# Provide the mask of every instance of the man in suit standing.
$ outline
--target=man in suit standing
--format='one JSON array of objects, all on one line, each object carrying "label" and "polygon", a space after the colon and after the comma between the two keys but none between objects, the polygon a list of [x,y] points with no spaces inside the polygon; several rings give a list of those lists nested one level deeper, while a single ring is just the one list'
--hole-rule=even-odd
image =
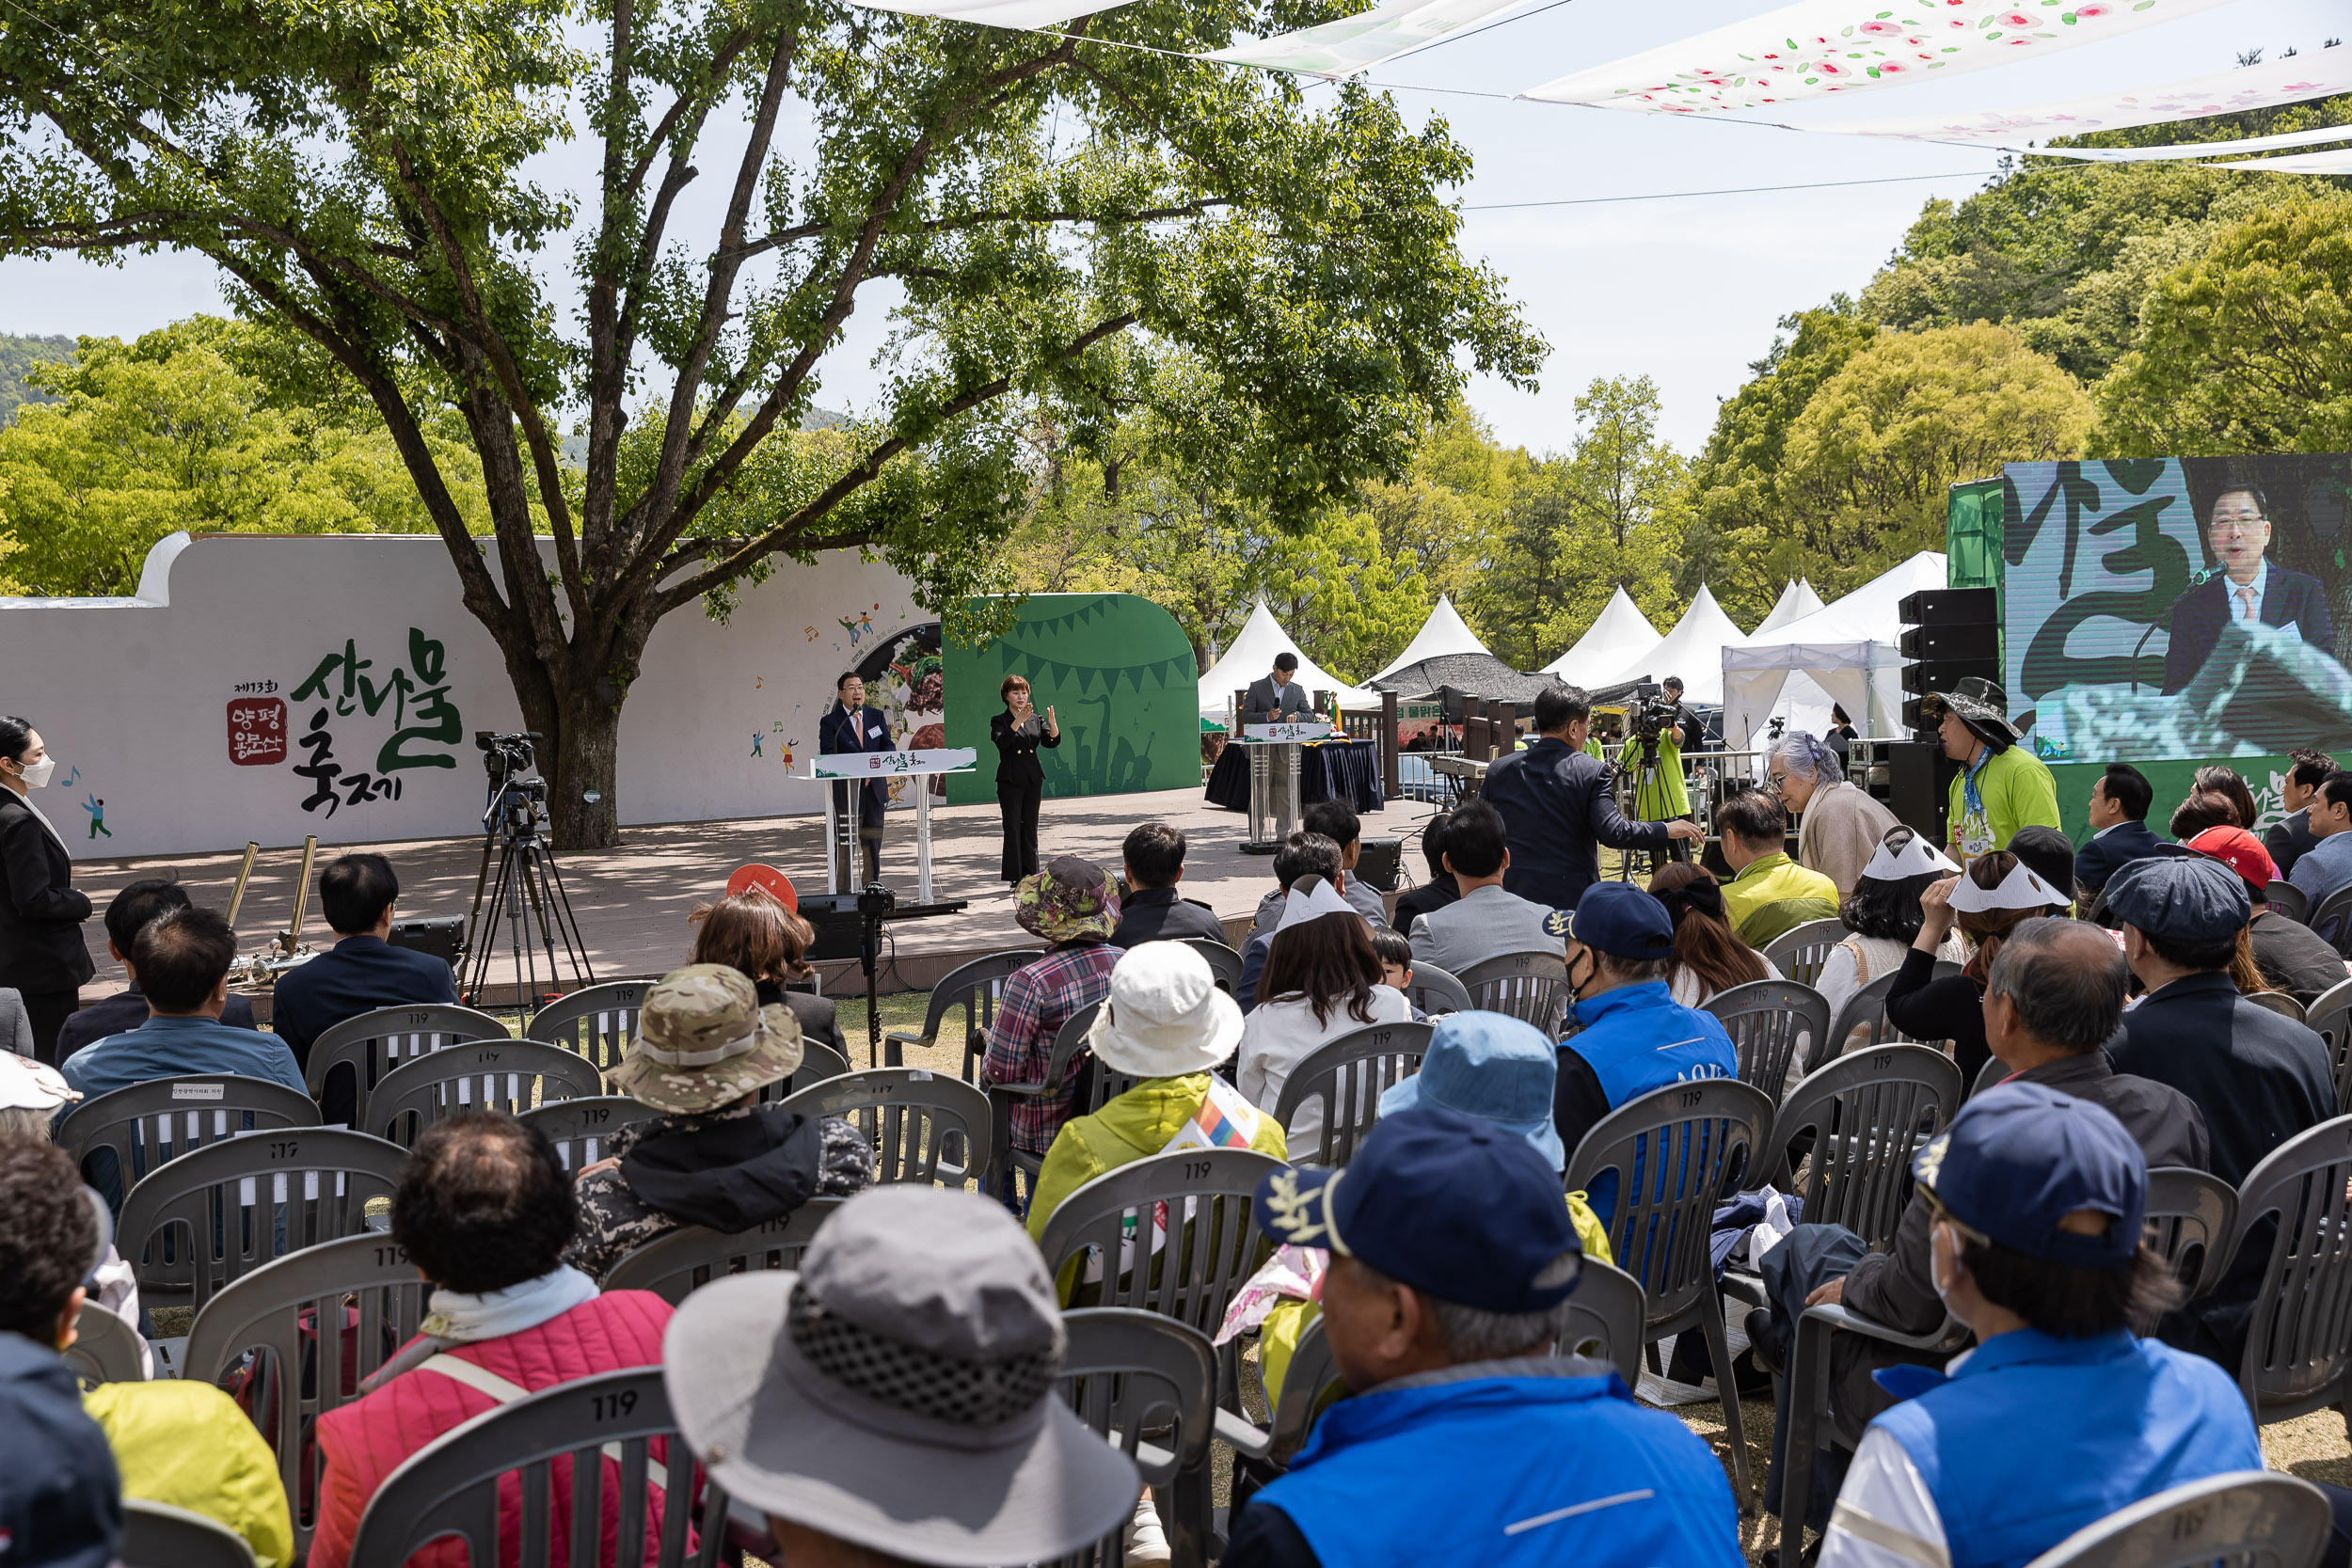
[{"label": "man in suit standing", "polygon": [[2211,654],[2225,625],[2233,622],[2297,627],[2304,641],[2333,657],[2332,625],[2324,587],[2312,577],[2271,565],[2265,555],[2272,534],[2265,497],[2249,483],[2225,488],[2216,499],[2206,525],[2206,544],[2218,568],[2172,604],[2163,692],[2178,693],[2193,680]]},{"label": "man in suit standing", "polygon": [[2282,803],[2288,816],[2268,830],[2264,843],[2280,879],[2289,879],[2296,862],[2318,842],[2310,826],[2310,811],[2325,781],[2340,769],[2336,760],[2327,752],[2303,748],[2291,753],[2293,761],[2281,785]]},{"label": "man in suit standing", "polygon": [[1597,843],[1621,849],[1663,849],[1672,839],[1698,841],[1703,832],[1692,821],[1638,822],[1627,820],[1616,808],[1610,768],[1585,752],[1591,702],[1582,689],[1555,684],[1538,693],[1533,708],[1537,739],[1525,749],[1494,761],[1478,796],[1499,812],[1506,827],[1511,861],[1502,885],[1511,893],[1551,909],[1574,909],[1585,889],[1599,879]]},{"label": "man in suit standing", "polygon": [[2145,819],[2153,802],[2153,785],[2139,770],[2124,763],[2109,763],[2102,778],[2094,782],[2087,812],[2094,834],[2075,853],[2074,878],[2084,897],[2093,899],[2116,872],[2134,860],[2171,852],[2171,847],[2147,827]]},{"label": "man in suit standing", "polygon": [[[885,717],[879,708],[866,705],[863,679],[853,672],[844,672],[836,681],[836,700],[818,720],[818,752],[823,754],[887,752],[896,749]],[[888,798],[887,782],[878,774],[860,786],[859,826],[867,884],[878,882],[880,849]],[[850,784],[833,784],[837,809],[847,812]]]},{"label": "man in suit standing", "polygon": [[1246,691],[1243,720],[1245,723],[1284,722],[1299,720],[1311,710],[1311,695],[1291,677],[1298,665],[1296,654],[1285,651],[1275,657],[1271,673],[1254,682]]}]

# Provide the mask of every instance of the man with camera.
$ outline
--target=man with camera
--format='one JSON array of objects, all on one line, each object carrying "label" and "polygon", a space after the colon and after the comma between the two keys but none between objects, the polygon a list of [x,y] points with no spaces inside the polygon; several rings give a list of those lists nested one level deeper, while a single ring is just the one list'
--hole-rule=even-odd
[{"label": "man with camera", "polygon": [[[1636,782],[1634,817],[1645,822],[1694,822],[1680,752],[1686,745],[1694,749],[1704,745],[1704,728],[1682,704],[1685,686],[1678,676],[1670,675],[1661,683],[1661,695],[1645,698],[1629,713],[1629,735],[1617,761]],[[1671,846],[1650,851],[1653,871],[1669,856],[1682,860],[1688,852]],[[1651,760],[1650,746],[1655,741],[1655,762]]]},{"label": "man with camera", "polygon": [[1533,708],[1537,738],[1524,750],[1493,762],[1479,795],[1503,816],[1511,859],[1502,885],[1513,894],[1554,909],[1574,909],[1586,888],[1599,879],[1597,845],[1604,843],[1621,850],[1646,848],[1662,854],[1671,842],[1699,840],[1702,832],[1692,820],[1629,822],[1615,807],[1610,767],[1583,750],[1589,730],[1590,700],[1582,689],[1554,683],[1537,695]]}]

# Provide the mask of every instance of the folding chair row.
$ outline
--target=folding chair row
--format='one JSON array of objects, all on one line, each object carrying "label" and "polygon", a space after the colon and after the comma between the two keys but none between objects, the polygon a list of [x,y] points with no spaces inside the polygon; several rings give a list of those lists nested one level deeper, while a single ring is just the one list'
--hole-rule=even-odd
[{"label": "folding chair row", "polygon": [[1017,1172],[1026,1189],[1033,1190],[1043,1156],[1010,1146],[1010,1108],[1015,1100],[1042,1098],[1059,1090],[1080,1054],[1088,1054],[1090,1070],[1080,1073],[1071,1116],[1089,1115],[1139,1081],[1136,1076],[1107,1067],[1088,1052],[1087,1038],[1101,1010],[1100,1002],[1079,1008],[1058,1029],[1041,1078],[1031,1085],[989,1085],[986,1093],[992,1108],[991,1136],[993,1163],[986,1168],[983,1184],[989,1192],[1000,1191],[1007,1175]]}]

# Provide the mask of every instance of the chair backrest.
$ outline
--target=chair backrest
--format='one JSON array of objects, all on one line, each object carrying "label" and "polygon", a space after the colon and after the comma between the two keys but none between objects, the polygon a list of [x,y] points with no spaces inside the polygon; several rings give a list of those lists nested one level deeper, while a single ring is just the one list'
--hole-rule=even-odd
[{"label": "chair backrest", "polygon": [[2345,955],[2347,946],[2352,944],[2352,922],[2345,919],[2346,913],[2352,913],[2352,882],[2328,893],[2309,913],[2306,923],[2310,927],[2333,944],[2340,955]]},{"label": "chair backrest", "polygon": [[1639,1384],[1645,1338],[1645,1300],[1641,1284],[1629,1275],[1611,1264],[1586,1258],[1577,1288],[1566,1302],[1566,1327],[1556,1348],[1556,1354],[1580,1354],[1613,1364],[1630,1389]]},{"label": "chair backrest", "polygon": [[246,1131],[318,1125],[318,1106],[308,1095],[273,1081],[226,1073],[151,1080],[106,1093],[78,1105],[56,1130],[54,1140],[87,1172],[86,1160],[98,1148],[112,1148],[119,1163],[121,1190],[125,1193],[148,1173],[176,1156]]},{"label": "chair backrest", "polygon": [[358,1398],[359,1383],[375,1372],[416,1331],[431,1291],[405,1253],[388,1234],[369,1233],[310,1247],[257,1268],[219,1291],[196,1314],[183,1356],[183,1374],[193,1382],[218,1384],[249,1353],[259,1352],[247,1371],[249,1414],[276,1455],[282,1483],[294,1511],[297,1555],[307,1549],[317,1521],[303,1511],[314,1506],[323,1458],[312,1435],[316,1418]]},{"label": "chair backrest", "polygon": [[[607,1497],[617,1504],[617,1530],[626,1561],[650,1568],[711,1568],[724,1545],[727,1497],[714,1483],[702,1489],[699,1552],[689,1552],[690,1500],[695,1497],[693,1454],[675,1431],[660,1366],[599,1373],[552,1386],[467,1422],[410,1455],[379,1487],[359,1521],[349,1558],[351,1568],[401,1568],[419,1548],[446,1536],[463,1539],[468,1562],[485,1565],[501,1561],[501,1480],[514,1475],[520,1485],[514,1517],[522,1562],[596,1561]],[[568,1560],[556,1552],[554,1530],[559,1519],[578,1531]],[[669,1437],[664,1460],[652,1456],[651,1441]],[[626,1544],[646,1541],[642,1557]]]},{"label": "chair backrest", "polygon": [[[1061,1085],[1073,1060],[1089,1051],[1088,1037],[1103,1006],[1099,1001],[1080,1007],[1057,1030],[1041,1083]],[[1137,1076],[1111,1067],[1097,1058],[1092,1061],[1083,1095],[1073,1099],[1070,1116],[1089,1115],[1141,1080]]]},{"label": "chair backrest", "polygon": [[87,1300],[76,1321],[76,1338],[62,1354],[87,1386],[104,1383],[146,1381],[144,1346],[137,1333],[123,1320],[93,1299]]},{"label": "chair backrest", "polygon": [[638,979],[588,986],[548,1003],[532,1015],[524,1032],[524,1038],[563,1047],[581,1055],[607,1073],[619,1064],[633,1038],[644,999],[656,983]]},{"label": "chair backrest", "polygon": [[855,1126],[874,1148],[878,1182],[932,1182],[958,1189],[987,1166],[991,1146],[991,1111],[987,1096],[967,1083],[925,1069],[901,1068],[857,1070],[818,1083],[781,1101],[779,1108],[811,1117],[836,1117]]},{"label": "chair backrest", "polygon": [[1480,962],[1462,972],[1458,978],[1476,1008],[1504,1013],[1534,1024],[1550,1039],[1558,1038],[1571,1001],[1565,959],[1559,952],[1538,950],[1505,954]]},{"label": "chair backrest", "polygon": [[841,1199],[812,1199],[787,1217],[729,1234],[697,1227],[681,1227],[630,1250],[613,1265],[604,1280],[604,1290],[644,1290],[661,1296],[674,1307],[708,1280],[733,1274],[772,1269],[798,1269],[802,1255]]},{"label": "chair backrest", "polygon": [[366,1231],[371,1200],[389,1200],[407,1158],[405,1149],[385,1140],[341,1129],[308,1128],[227,1140],[184,1154],[141,1180],[125,1198],[117,1236],[118,1251],[135,1263],[143,1295],[190,1295],[199,1308],[228,1284],[281,1255]]},{"label": "chair backrest", "polygon": [[987,1050],[987,1036],[1007,980],[1014,973],[1039,958],[1043,949],[1018,949],[995,953],[962,964],[941,979],[931,991],[923,1029],[925,1040],[935,1040],[950,1009],[961,1008],[964,1016],[964,1045],[961,1076],[966,1083],[976,1083],[977,1065]]},{"label": "chair backrest", "polygon": [[2169,1264],[2191,1300],[2206,1294],[2217,1284],[2229,1262],[2227,1251],[2237,1212],[2237,1193],[2213,1173],[2187,1167],[2165,1166],[2149,1170],[2146,1208],[2146,1243]]},{"label": "chair backrest", "polygon": [[1405,1022],[1368,1024],[1341,1036],[1312,1052],[1292,1071],[1279,1095],[1274,1117],[1287,1130],[1299,1109],[1310,1100],[1320,1100],[1323,1110],[1320,1142],[1315,1149],[1292,1148],[1295,1162],[1327,1167],[1344,1166],[1360,1140],[1377,1119],[1379,1096],[1395,1084],[1417,1072],[1435,1026],[1428,1022]]},{"label": "chair backrest", "polygon": [[119,1562],[122,1568],[255,1568],[256,1557],[243,1537],[214,1519],[179,1506],[126,1497],[122,1499],[124,1517]]},{"label": "chair backrest", "polygon": [[2352,1232],[2352,1117],[2338,1117],[2285,1141],[2260,1163],[2240,1187],[2230,1251],[2233,1260],[2250,1232],[2274,1214],[2279,1222],[2253,1311],[2239,1383],[2258,1423],[2280,1420],[2344,1402],[2352,1387],[2352,1249],[2344,1239]]},{"label": "chair backrest", "polygon": [[361,1129],[408,1148],[425,1129],[459,1113],[488,1109],[518,1116],[540,1103],[604,1095],[603,1076],[591,1060],[564,1046],[511,1038],[460,1043],[406,1062],[383,1076],[361,1099],[358,1116]]},{"label": "chair backrest", "polygon": [[[1260,1180],[1287,1167],[1280,1161],[1243,1148],[1179,1150],[1136,1161],[1100,1175],[1077,1188],[1048,1216],[1040,1246],[1056,1274],[1072,1259],[1089,1259],[1101,1266],[1103,1305],[1134,1307],[1169,1316],[1205,1333],[1215,1333],[1233,1294],[1259,1266],[1262,1247],[1253,1204]],[[1165,1230],[1165,1247],[1149,1244],[1160,1228]],[[1122,1259],[1122,1242],[1133,1236],[1127,1258]]]},{"label": "chair backrest", "polygon": [[2317,996],[2307,1010],[2305,1024],[2320,1035],[2328,1050],[2336,1084],[2338,1115],[2352,1114],[2352,978]]},{"label": "chair backrest", "polygon": [[1208,962],[1217,988],[1236,995],[1244,964],[1243,955],[1222,942],[1206,938],[1184,939],[1184,944],[1201,955]]},{"label": "chair backrest", "polygon": [[329,1027],[314,1039],[305,1069],[306,1081],[313,1100],[322,1097],[329,1073],[338,1066],[350,1064],[357,1069],[359,1100],[388,1072],[413,1058],[461,1041],[513,1037],[505,1022],[486,1013],[452,1004],[426,1004],[375,1009]]},{"label": "chair backrest", "polygon": [[2245,1000],[2278,1013],[2299,1023],[2308,1022],[2305,1006],[2293,995],[2283,990],[2263,990],[2245,995]]},{"label": "chair backrest", "polygon": [[756,1094],[760,1104],[775,1103],[795,1092],[852,1070],[850,1062],[843,1053],[825,1043],[803,1036],[802,1062],[793,1074],[783,1080],[762,1086]]},{"label": "chair backrest", "polygon": [[[1178,1562],[1204,1562],[1208,1554],[1208,1463],[1219,1386],[1217,1354],[1205,1335],[1167,1317],[1132,1308],[1098,1307],[1064,1313],[1068,1341],[1059,1385],[1062,1396],[1085,1424],[1134,1460],[1144,1482],[1159,1491],[1159,1512]],[[1117,1568],[1123,1525],[1105,1540],[1059,1562]]]},{"label": "chair backrest", "polygon": [[2005,1081],[2014,1070],[1997,1057],[1989,1057],[1969,1088],[1969,1094],[1971,1098]]},{"label": "chair backrest", "polygon": [[2267,883],[2265,892],[2269,908],[2299,923],[2307,923],[2310,912],[2309,901],[2303,890],[2283,879],[2276,879]]},{"label": "chair backrest", "polygon": [[1414,1006],[1431,1017],[1460,1011],[1473,1010],[1475,1005],[1469,991],[1455,975],[1440,967],[1416,959],[1412,967],[1412,977],[1405,992]]},{"label": "chair backrest", "polygon": [[1618,1266],[1642,1284],[1651,1323],[1669,1321],[1715,1286],[1709,1246],[1711,1219],[1721,1195],[1763,1179],[1761,1151],[1773,1119],[1773,1100],[1755,1086],[1728,1078],[1672,1084],[1629,1101],[1593,1126],[1568,1158],[1565,1190],[1588,1191],[1601,1171],[1618,1172],[1618,1189],[1610,1226],[1611,1249]]},{"label": "chair backrest", "polygon": [[1845,1225],[1873,1249],[1891,1243],[1913,1186],[1910,1164],[1918,1144],[1947,1124],[1959,1108],[1964,1084],[1952,1059],[1925,1046],[1893,1044],[1846,1053],[1807,1076],[1793,1089],[1772,1121],[1771,1148],[1785,1168],[1789,1138],[1809,1128],[1817,1132],[1801,1192],[1805,1222]]},{"label": "chair backrest", "polygon": [[[1830,1026],[1817,1059],[1807,1061],[1806,1071],[1811,1072],[1848,1049],[1848,1041],[1855,1030],[1869,1030],[1867,1040],[1855,1043],[1854,1049],[1895,1043],[1936,1044],[1941,1042],[1917,1040],[1894,1026],[1886,1018],[1886,997],[1900,975],[1898,970],[1873,979],[1846,1002]],[[1934,978],[1959,974],[1961,967],[1947,960],[1937,960]]]},{"label": "chair backrest", "polygon": [[538,1129],[555,1148],[559,1159],[567,1171],[577,1172],[607,1156],[612,1135],[623,1127],[652,1119],[660,1113],[631,1097],[597,1095],[553,1101],[519,1113],[518,1119]]},{"label": "chair backrest", "polygon": [[1810,987],[1816,983],[1832,949],[1846,939],[1851,931],[1839,919],[1820,919],[1801,924],[1770,942],[1761,953],[1782,977]]},{"label": "chair backrest", "polygon": [[2083,1528],[2030,1561],[2026,1568],[2312,1568],[2320,1561],[2333,1525],[2329,1502],[2317,1486],[2290,1475],[2256,1470],[2223,1473],[2163,1491]]},{"label": "chair backrest", "polygon": [[1714,995],[1703,1007],[1723,1024],[1737,1052],[1738,1078],[1778,1099],[1787,1089],[1790,1064],[1812,1056],[1827,1034],[1830,1009],[1827,999],[1806,983],[1768,979],[1736,986]]}]

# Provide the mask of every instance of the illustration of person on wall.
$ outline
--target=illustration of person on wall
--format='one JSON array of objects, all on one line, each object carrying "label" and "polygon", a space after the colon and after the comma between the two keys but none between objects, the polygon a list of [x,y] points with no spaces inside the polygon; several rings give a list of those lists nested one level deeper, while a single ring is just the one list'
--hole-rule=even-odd
[{"label": "illustration of person on wall", "polygon": [[90,816],[88,838],[93,840],[102,834],[111,839],[111,832],[104,824],[104,801],[91,794],[85,802],[84,808]]},{"label": "illustration of person on wall", "polygon": [[2203,533],[2214,564],[2203,578],[2171,604],[2163,691],[2177,693],[2193,680],[2214,650],[2225,623],[2245,622],[2299,630],[2303,641],[2333,656],[2333,630],[2325,590],[2317,578],[2272,564],[2265,556],[2272,536],[2271,509],[2263,492],[2251,483],[2230,482],[2216,495]]},{"label": "illustration of person on wall", "polygon": [[[836,699],[819,719],[818,752],[822,754],[886,752],[896,749],[885,716],[879,708],[866,705],[865,682],[855,672],[844,672],[836,681]],[[862,792],[859,804],[859,827],[868,884],[878,882],[881,842],[889,796],[886,781],[879,775],[857,786]],[[833,784],[837,810],[848,811],[851,785],[846,782]]]}]

